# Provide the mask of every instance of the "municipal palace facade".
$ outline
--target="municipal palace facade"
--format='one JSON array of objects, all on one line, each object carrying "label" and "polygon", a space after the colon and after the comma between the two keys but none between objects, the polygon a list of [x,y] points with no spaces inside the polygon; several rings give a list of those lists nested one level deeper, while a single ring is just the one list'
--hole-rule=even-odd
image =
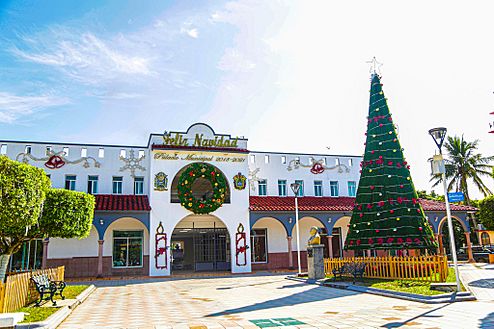
[{"label": "municipal palace facade", "polygon": [[[216,134],[209,125],[198,123],[191,126],[184,132],[166,132],[162,134],[151,134],[147,146],[77,144],[53,142],[0,141],[0,154],[44,169],[51,180],[53,187],[88,192],[96,197],[96,205],[92,228],[88,237],[83,239],[61,239],[53,238],[26,243],[20,252],[11,257],[9,267],[10,271],[65,265],[67,277],[99,277],[139,275],[167,276],[185,272],[216,271],[247,273],[258,270],[284,269],[297,267],[297,252],[295,218],[295,199],[290,184],[299,183],[301,187],[298,194],[301,262],[303,268],[306,264],[306,248],[310,226],[317,226],[321,228],[325,257],[340,257],[353,254],[342,251],[359,181],[361,156],[347,155],[297,154],[289,153],[248,151],[247,139],[224,134]],[[444,203],[427,200],[420,201],[435,232],[442,252],[442,230],[446,219]],[[453,218],[459,221],[469,242],[470,228],[466,216],[476,210],[472,207],[452,205]]]}]

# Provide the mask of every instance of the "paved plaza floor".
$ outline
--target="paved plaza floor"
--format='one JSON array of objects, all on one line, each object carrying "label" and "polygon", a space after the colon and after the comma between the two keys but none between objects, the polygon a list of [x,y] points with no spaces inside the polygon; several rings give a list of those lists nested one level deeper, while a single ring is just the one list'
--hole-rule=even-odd
[{"label": "paved plaza floor", "polygon": [[183,279],[152,279],[137,281],[98,281],[96,291],[63,322],[60,328],[216,328],[257,328],[256,323],[262,326],[275,325],[281,328],[431,328],[494,328],[494,301],[490,300],[445,304],[425,304],[361,293],[313,285],[287,280],[284,275],[246,275],[209,278]]}]

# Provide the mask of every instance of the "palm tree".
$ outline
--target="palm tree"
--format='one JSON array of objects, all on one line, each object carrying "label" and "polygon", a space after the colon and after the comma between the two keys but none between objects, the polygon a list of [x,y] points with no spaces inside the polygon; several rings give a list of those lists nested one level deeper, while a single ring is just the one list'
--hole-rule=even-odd
[{"label": "palm tree", "polygon": [[[446,181],[450,181],[447,187],[448,191],[454,190],[463,192],[465,197],[465,204],[471,205],[468,189],[468,181],[472,180],[474,184],[484,196],[492,195],[492,193],[482,180],[480,176],[487,176],[492,177],[493,166],[488,163],[494,160],[494,156],[484,157],[480,154],[474,152],[477,150],[479,139],[472,142],[465,141],[462,134],[461,138],[457,136],[452,137],[448,136],[447,142],[444,145],[448,153],[448,159],[445,159],[446,175]],[[433,175],[430,181],[434,181],[433,188],[443,181],[441,175]]]}]

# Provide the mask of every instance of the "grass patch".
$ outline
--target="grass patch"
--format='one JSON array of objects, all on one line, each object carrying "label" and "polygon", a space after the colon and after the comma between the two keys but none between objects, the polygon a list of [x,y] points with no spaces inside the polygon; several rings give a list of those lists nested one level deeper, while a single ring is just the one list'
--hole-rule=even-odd
[{"label": "grass patch", "polygon": [[[66,298],[67,299],[74,299],[81,293],[90,286],[88,285],[69,285],[64,289],[63,294]],[[54,299],[60,299],[62,298],[58,295],[56,295]]]},{"label": "grass patch", "polygon": [[36,307],[33,305],[30,306],[21,308],[15,312],[22,312],[27,313],[24,319],[21,323],[25,323],[36,322],[42,321],[46,319],[51,315],[56,312],[59,308],[55,307]]},{"label": "grass patch", "polygon": [[[402,292],[429,296],[441,294],[445,293],[444,291],[430,290],[430,283],[407,280],[373,279],[375,278],[364,278],[363,282],[357,279],[356,284],[379,289]],[[453,268],[448,268],[448,276],[446,282],[456,282],[456,278],[455,273]],[[351,282],[354,280],[350,277],[343,277],[343,280],[336,280],[339,281]],[[462,291],[465,291],[465,289],[462,284]],[[332,275],[327,278],[332,280]]]},{"label": "grass patch", "polygon": [[[52,304],[49,300],[44,307],[36,307],[34,303],[28,306],[19,309],[15,312],[22,312],[27,313],[24,319],[21,323],[39,322],[45,320],[54,313],[60,309],[60,307],[55,307],[47,306]],[[63,293],[66,299],[74,299],[82,292],[90,286],[88,285],[70,285],[65,288]],[[60,294],[53,297],[56,300],[61,300]]]}]

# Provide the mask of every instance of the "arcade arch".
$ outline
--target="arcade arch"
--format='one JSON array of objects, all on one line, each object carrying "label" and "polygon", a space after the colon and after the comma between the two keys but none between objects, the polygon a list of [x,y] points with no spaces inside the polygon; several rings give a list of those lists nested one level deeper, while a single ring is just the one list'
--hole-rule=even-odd
[{"label": "arcade arch", "polygon": [[213,215],[200,215],[192,214],[185,217],[177,223],[172,234],[170,244],[171,268],[172,272],[181,271],[229,271],[231,268],[231,248],[230,235],[227,227],[222,220]]}]

